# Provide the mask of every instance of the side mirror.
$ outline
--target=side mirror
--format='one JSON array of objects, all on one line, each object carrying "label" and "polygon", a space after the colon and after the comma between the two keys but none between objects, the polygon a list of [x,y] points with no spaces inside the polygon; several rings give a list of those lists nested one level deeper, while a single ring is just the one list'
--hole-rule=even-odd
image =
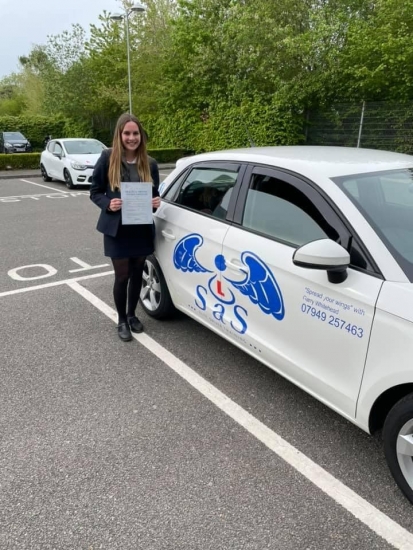
[{"label": "side mirror", "polygon": [[160,196],[162,196],[162,193],[165,189],[166,185],[164,181],[162,181],[159,185],[158,191],[159,191]]},{"label": "side mirror", "polygon": [[327,239],[321,239],[306,244],[297,249],[294,253],[293,258],[294,265],[305,268],[323,270],[327,271],[328,281],[334,284],[338,284],[344,282],[348,277],[347,269],[350,263],[350,256],[347,250],[333,240]]},{"label": "side mirror", "polygon": [[53,156],[54,156],[60,159],[62,158],[62,154],[60,153],[53,152]]}]

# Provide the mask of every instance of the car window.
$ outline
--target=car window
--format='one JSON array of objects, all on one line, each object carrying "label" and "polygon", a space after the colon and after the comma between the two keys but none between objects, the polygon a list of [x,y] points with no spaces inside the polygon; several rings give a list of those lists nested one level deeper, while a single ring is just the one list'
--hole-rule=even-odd
[{"label": "car window", "polygon": [[168,189],[162,198],[166,200],[173,201],[173,200],[179,189],[188,172],[184,171],[173,183]]},{"label": "car window", "polygon": [[64,143],[65,147],[68,154],[80,154],[84,155],[93,154],[99,154],[106,148],[102,143],[97,140],[87,139],[82,140],[78,140],[65,141]]},{"label": "car window", "polygon": [[4,135],[5,140],[26,140],[26,138],[19,132],[5,132]]},{"label": "car window", "polygon": [[307,196],[296,187],[275,177],[261,174],[253,174],[245,205],[242,225],[247,228],[296,246],[300,246],[314,240],[326,238],[338,239],[338,232],[328,224],[324,217]]},{"label": "car window", "polygon": [[56,143],[55,141],[50,141],[47,146],[47,150],[52,153],[54,151],[54,147]]},{"label": "car window", "polygon": [[221,219],[225,219],[232,191],[238,176],[238,169],[221,167],[223,168],[201,166],[193,168],[190,172],[180,188],[176,198],[174,202],[181,205],[204,214],[212,216]]},{"label": "car window", "polygon": [[410,280],[413,281],[413,171],[408,169],[383,172],[379,172],[341,177],[333,180],[347,195],[361,212],[389,249]]},{"label": "car window", "polygon": [[359,194],[358,190],[357,181],[354,179],[350,179],[345,182],[345,187],[349,194],[350,194],[357,199],[359,198]]},{"label": "car window", "polygon": [[57,154],[61,154],[61,155],[63,154],[63,150],[60,144],[56,142],[55,143],[55,144],[53,152]]}]

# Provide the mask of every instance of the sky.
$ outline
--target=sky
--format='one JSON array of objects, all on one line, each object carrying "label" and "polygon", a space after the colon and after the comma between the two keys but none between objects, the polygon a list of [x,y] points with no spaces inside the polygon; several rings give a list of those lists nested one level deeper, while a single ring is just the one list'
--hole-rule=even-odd
[{"label": "sky", "polygon": [[55,35],[71,29],[71,25],[79,23],[87,32],[90,24],[99,24],[98,17],[105,10],[112,13],[120,13],[122,8],[119,0],[0,0],[0,78],[15,72],[19,69],[18,57],[22,55],[28,55],[35,44],[46,44],[48,35]]}]

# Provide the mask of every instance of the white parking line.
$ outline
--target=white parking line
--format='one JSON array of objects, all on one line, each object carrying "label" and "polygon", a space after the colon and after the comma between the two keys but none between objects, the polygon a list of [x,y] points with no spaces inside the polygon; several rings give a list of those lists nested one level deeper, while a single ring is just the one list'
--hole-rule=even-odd
[{"label": "white parking line", "polygon": [[[5,199],[3,200],[12,199],[31,198],[35,199],[38,197],[48,197],[51,195],[58,195],[62,193],[70,193],[66,191],[56,191],[56,193],[52,193],[52,194],[48,193],[28,194],[24,195],[6,196],[0,197],[0,200]],[[82,194],[90,194],[86,192],[85,192]]]},{"label": "white parking line", "polygon": [[[361,497],[278,435],[198,374],[175,356],[146,334],[133,334],[134,338],[221,410],[267,447],[300,473],[360,521],[398,550],[413,550],[413,535]],[[76,282],[68,282],[69,286],[113,321],[117,322],[117,314],[112,308],[89,291]]]},{"label": "white parking line", "polygon": [[73,282],[81,281],[101,277],[113,274],[113,270],[100,273],[71,278],[63,280],[56,281],[40,285],[30,286],[0,293],[0,298],[3,297],[19,294],[37,290],[40,290],[51,287],[59,286]]},{"label": "white parking line", "polygon": [[70,191],[61,190],[57,188],[52,188],[48,186],[41,184],[36,183],[25,179],[20,179],[20,181],[28,183],[34,185],[42,187],[53,190],[53,191],[61,193],[66,193]]}]

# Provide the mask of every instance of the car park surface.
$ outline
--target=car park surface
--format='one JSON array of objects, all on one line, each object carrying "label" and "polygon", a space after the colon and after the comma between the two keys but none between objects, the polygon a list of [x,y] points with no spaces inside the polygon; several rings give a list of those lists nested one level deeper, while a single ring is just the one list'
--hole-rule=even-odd
[{"label": "car park surface", "polygon": [[412,548],[413,524],[410,505],[402,496],[385,467],[380,443],[281,377],[187,316],[181,315],[161,323],[141,313],[146,332],[127,345],[117,341],[113,300],[111,267],[102,253],[101,237],[95,230],[97,214],[85,188],[75,192],[62,189],[62,184],[27,177],[27,182],[0,180],[0,206],[2,258],[0,305],[2,312],[2,350],[0,398],[1,439],[0,444],[0,546],[5,548],[42,549],[104,548],[117,549],[206,548],[287,549]]}]

